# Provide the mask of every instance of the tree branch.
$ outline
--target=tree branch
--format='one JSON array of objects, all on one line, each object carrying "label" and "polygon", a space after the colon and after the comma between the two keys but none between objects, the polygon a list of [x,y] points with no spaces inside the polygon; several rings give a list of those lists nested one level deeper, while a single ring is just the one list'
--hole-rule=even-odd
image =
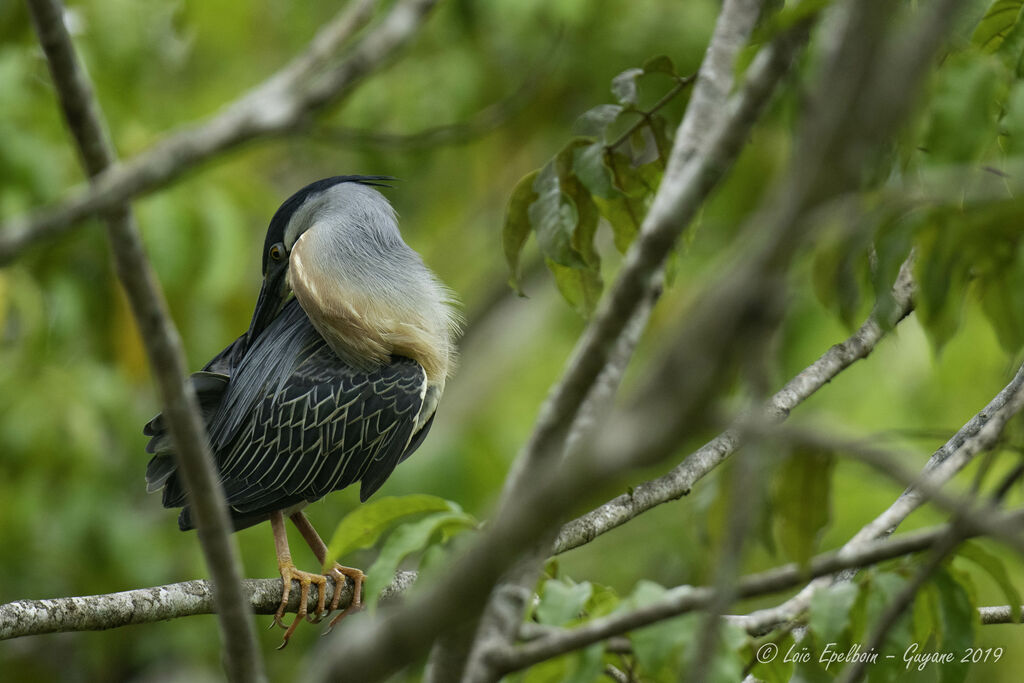
[{"label": "tree branch", "polygon": [[[908,601],[947,554],[968,537],[982,535],[1002,541],[1024,555],[1024,541],[1017,526],[1007,523],[1007,515],[996,506],[1011,483],[1019,479],[1024,469],[1022,465],[1008,475],[991,502],[977,504],[973,498],[952,496],[922,483],[929,500],[955,515],[953,522],[943,527],[945,533],[935,537],[930,560],[917,576],[917,584],[908,587],[902,599]],[[920,479],[901,465],[893,454],[845,443],[828,446],[862,461],[902,484],[909,484]],[[524,632],[537,649],[536,657],[543,651],[555,656],[592,643],[597,640],[588,640],[580,645],[580,640],[567,635],[573,631],[551,628]],[[688,607],[685,611],[708,610],[710,614],[717,614],[738,598],[753,597],[744,592],[743,583],[749,579],[739,579],[703,588],[709,596],[697,606]],[[859,548],[852,554],[841,549],[830,554],[845,560],[859,555],[863,548]],[[893,608],[888,611],[889,627],[903,611]],[[498,659],[505,657],[512,658],[513,649],[496,649]],[[798,439],[822,447],[825,440],[814,438]],[[729,616],[728,621],[744,625],[743,618]],[[545,638],[549,644],[547,650],[536,642]],[[868,651],[879,646],[873,641],[863,648]],[[503,675],[513,669],[497,666]],[[884,629],[880,625],[876,639],[884,635]],[[661,619],[668,618],[679,613],[663,614]],[[541,659],[526,662],[523,666],[530,666]],[[1024,515],[1024,510],[1018,510],[1015,514]],[[624,633],[628,628],[614,633]],[[579,629],[588,628],[588,623]],[[646,607],[638,612],[645,613]],[[690,587],[674,589],[679,591]]]},{"label": "tree branch", "polygon": [[312,40],[309,48],[281,70],[212,117],[169,135],[147,151],[127,161],[115,164],[98,176],[92,184],[53,206],[5,222],[0,228],[0,265],[8,263],[29,246],[65,232],[82,219],[105,211],[171,182],[198,165],[249,140],[290,131],[296,127],[308,125],[310,115],[344,98],[368,75],[388,61],[413,38],[437,0],[399,0],[379,26],[365,35],[338,66],[326,67],[331,55],[369,19],[375,0],[356,0]]},{"label": "tree branch", "polygon": [[[655,507],[687,495],[694,484],[713,470],[742,445],[741,419],[732,426],[684,459],[678,466],[659,478],[639,484],[630,491],[563,526],[552,548],[552,554],[562,553],[585,544]],[[884,327],[873,313],[852,336],[832,347],[817,360],[785,384],[767,403],[758,419],[767,423],[777,423],[786,419],[791,411],[855,362],[868,356],[886,333],[887,329],[905,318],[913,309],[914,284],[911,277],[912,265],[909,260],[903,266],[892,291],[896,308]]]},{"label": "tree branch", "polygon": [[[938,489],[955,475],[977,454],[992,447],[997,441],[1007,421],[1024,407],[1024,364],[1013,379],[987,406],[973,417],[945,444],[933,454],[925,466],[921,480],[931,489]],[[841,548],[840,552],[856,552],[859,547],[889,535],[914,510],[924,502],[926,495],[916,486],[907,491],[885,511],[864,527]],[[795,596],[778,606],[757,611],[735,619],[750,633],[759,634],[795,618],[807,608],[814,593],[832,584],[832,577],[825,577],[809,584]]]},{"label": "tree branch", "polygon": [[[211,582],[204,580],[195,580],[161,586],[102,595],[36,600],[24,600],[0,605],[0,640],[57,632],[105,630],[130,625],[156,622],[176,618],[216,613]],[[241,585],[245,604],[256,614],[274,615],[280,603],[282,591],[281,579],[243,579]],[[394,581],[382,592],[382,601],[393,599],[408,589],[416,578],[415,572],[397,572]],[[338,609],[344,609],[351,603],[352,585],[349,580],[342,591]],[[299,607],[299,589],[296,581],[291,592],[287,610],[295,612]],[[317,605],[315,587],[308,596],[307,609],[313,614]],[[334,589],[333,582],[328,582],[326,601],[330,604]]]},{"label": "tree branch", "polygon": [[[495,654],[494,665],[504,672],[512,672],[556,656],[579,649],[596,642],[682,614],[705,608],[715,600],[717,591],[708,587],[682,586],[672,590],[662,599],[628,612],[622,612],[592,620],[579,627],[559,631],[524,644],[502,654]],[[949,533],[950,525],[945,524],[866,544],[852,552],[836,551],[815,556],[805,565],[790,564],[744,577],[737,582],[735,590],[739,599],[755,597],[788,589],[801,584],[809,577],[827,576],[844,569],[866,567],[883,561],[926,550]],[[1024,522],[1024,510],[1019,509],[991,517],[990,522],[1009,529]],[[983,530],[965,527],[967,538],[983,534]]]},{"label": "tree branch", "polygon": [[[896,482],[920,493],[923,502],[928,502],[949,513],[955,518],[967,518],[973,528],[983,530],[986,535],[1006,544],[1024,557],[1024,541],[1016,531],[996,526],[989,527],[985,518],[987,512],[983,511],[980,516],[974,511],[978,506],[970,499],[947,492],[940,482],[933,481],[930,471],[915,473],[901,464],[910,455],[864,445],[862,442],[835,439],[801,430],[783,430],[775,434],[791,442],[827,451],[833,451],[863,463]],[[995,446],[999,437],[995,437],[985,449]],[[880,534],[868,540],[883,538],[889,534]],[[760,432],[768,437],[773,432]],[[1014,481],[1021,475],[1015,472]]]},{"label": "tree branch", "polygon": [[[947,533],[938,539],[923,564],[897,594],[891,598],[864,643],[864,651],[873,652],[880,651],[887,635],[906,614],[919,591],[946,559],[964,540],[963,527],[964,513],[954,518]],[[856,683],[864,674],[867,664],[867,660],[855,660],[842,670],[841,676],[837,680],[841,683]],[[1019,464],[1003,481],[993,499],[994,504],[1001,502],[1009,488],[1019,479],[1024,470]]]},{"label": "tree branch", "polygon": [[[613,299],[632,274],[638,278],[625,308],[603,307],[574,350],[563,378],[548,394],[528,443],[518,456],[506,480],[498,510],[519,499],[522,487],[542,476],[541,471],[558,465],[559,456],[571,456],[587,439],[608,412],[629,361],[661,293],[666,249],[649,263],[628,258],[643,252],[640,244],[662,232],[668,245],[675,242],[688,225],[696,208],[670,221],[655,208],[659,199],[673,192],[662,192],[662,188],[685,187],[671,175],[679,175],[697,151],[710,147],[716,122],[732,88],[735,57],[747,42],[762,8],[763,0],[727,0],[720,11],[669,159],[664,180],[624,266],[607,301]],[[519,601],[503,602],[508,592],[495,591],[488,602],[464,680],[485,683],[497,677],[488,671],[486,649],[511,642],[520,623],[523,604]],[[537,567],[546,555],[547,541],[539,544],[532,561],[520,562],[512,581],[523,586],[533,584]],[[691,79],[683,79],[650,110],[656,111],[690,83]],[[629,128],[608,146],[615,147],[628,137],[635,128]],[[739,152],[738,146],[727,157],[722,174]],[[604,327],[604,333],[588,340],[588,332]],[[705,188],[705,196],[693,199],[698,206],[718,179]]]},{"label": "tree branch", "polygon": [[[134,217],[128,205],[113,205],[104,214],[117,273],[128,299],[159,386],[164,411],[176,450],[176,459],[185,480],[189,503],[195,514],[200,542],[214,586],[214,595],[224,649],[224,663],[229,680],[243,682],[266,680],[263,664],[239,583],[242,575],[224,498],[210,453],[205,427],[192,386],[187,380],[183,346],[167,310],[163,295],[145,253]],[[93,179],[116,162],[92,86],[76,59],[73,46],[63,21],[63,9],[56,0],[29,0],[29,9],[47,59],[62,109],[88,175]]]},{"label": "tree branch", "polygon": [[1021,622],[1014,617],[1013,612],[1010,605],[1002,606],[987,606],[978,608],[980,621],[984,625],[1011,624],[1020,624]]},{"label": "tree branch", "polygon": [[[344,641],[313,663],[309,678],[315,681],[343,674],[361,680],[377,680],[422,653],[435,636],[472,618],[500,575],[521,552],[535,545],[555,524],[578,497],[637,463],[618,457],[610,468],[600,459],[578,458],[564,467],[523,487],[522,497],[502,507],[486,531],[433,586],[405,604],[402,609],[382,617],[368,629],[345,632]],[[749,79],[715,133],[707,154],[697,165],[705,175],[685,187],[663,185],[659,192],[682,193],[692,198],[701,197],[707,177],[720,178],[722,159],[731,160],[778,77],[786,70],[792,54],[801,44],[802,33],[783,35],[748,71]],[[716,333],[707,338],[698,335],[696,325],[688,332],[682,353],[692,359],[712,357],[722,349],[712,344],[724,330],[750,332],[749,323],[760,319],[741,316],[748,309],[732,299],[744,295],[748,303],[755,299],[760,302],[766,290],[762,281],[752,290],[753,281],[746,280],[726,287],[718,281],[705,289],[703,302],[709,310],[722,298],[728,298],[728,314],[711,323]],[[644,268],[655,268],[662,254],[650,256],[646,266],[626,266],[642,286],[646,281]],[[708,393],[703,374],[699,372],[693,386],[694,394]],[[760,242],[740,245],[744,252],[763,248]],[[608,324],[621,329],[625,321],[612,322],[608,318]],[[621,302],[627,312],[636,301]],[[590,328],[591,340],[603,336]],[[790,229],[790,223],[771,227]],[[601,430],[602,437],[608,432],[606,423]],[[759,261],[770,271],[769,261]]]},{"label": "tree branch", "polygon": [[[710,192],[737,157],[752,126],[801,41],[790,33],[768,46],[748,74],[748,79],[728,116],[722,117],[724,98],[713,93],[730,90],[732,64],[758,14],[758,0],[734,0],[725,4],[705,59],[714,66],[702,67],[687,112],[679,130],[662,182],[611,290],[603,297],[594,318],[575,347],[561,380],[554,386],[541,409],[529,441],[517,457],[505,485],[499,510],[513,503],[523,485],[528,485],[541,466],[551,466],[561,454],[577,414],[607,364],[624,329],[642,306],[651,306],[656,298],[649,293],[661,289],[661,270],[666,256]],[[699,129],[690,119],[713,116],[714,125]]]}]

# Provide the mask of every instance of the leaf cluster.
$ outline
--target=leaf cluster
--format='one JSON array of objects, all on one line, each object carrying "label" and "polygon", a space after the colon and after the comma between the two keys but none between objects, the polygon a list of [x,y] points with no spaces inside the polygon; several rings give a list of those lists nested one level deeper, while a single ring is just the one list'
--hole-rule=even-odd
[{"label": "leaf cluster", "polygon": [[596,244],[598,226],[602,221],[610,227],[617,250],[624,254],[642,225],[649,203],[661,180],[671,149],[670,123],[661,112],[665,106],[686,93],[694,78],[680,76],[668,56],[657,56],[616,76],[610,86],[617,103],[599,105],[582,114],[575,123],[576,136],[541,168],[524,176],[512,192],[503,231],[504,252],[511,274],[510,285],[521,294],[521,252],[532,233],[564,299],[585,318],[594,310],[603,288],[601,256]]}]

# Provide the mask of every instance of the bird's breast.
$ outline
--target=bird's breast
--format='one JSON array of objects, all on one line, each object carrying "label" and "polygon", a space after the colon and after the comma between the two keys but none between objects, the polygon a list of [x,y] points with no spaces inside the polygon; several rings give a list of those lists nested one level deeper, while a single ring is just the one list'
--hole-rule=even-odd
[{"label": "bird's breast", "polygon": [[323,266],[323,260],[311,253],[311,240],[307,241],[304,234],[294,245],[290,259],[289,284],[296,298],[319,333],[342,359],[359,367],[383,364],[393,355],[408,357],[423,367],[431,384],[443,384],[449,368],[449,341],[430,328],[429,322],[392,288],[374,291],[364,283],[343,276]]}]

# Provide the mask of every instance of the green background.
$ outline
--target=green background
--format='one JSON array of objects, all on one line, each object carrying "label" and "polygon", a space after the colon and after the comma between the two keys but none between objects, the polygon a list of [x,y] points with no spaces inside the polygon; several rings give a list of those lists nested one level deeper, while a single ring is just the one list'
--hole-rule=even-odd
[{"label": "green background", "polygon": [[[656,54],[669,54],[681,74],[697,69],[719,6],[710,0],[453,0],[442,3],[404,56],[319,120],[318,132],[249,143],[134,204],[147,247],[185,342],[190,367],[197,368],[246,328],[259,285],[261,244],[268,220],[282,200],[308,181],[339,173],[388,174],[401,179],[386,193],[397,208],[405,239],[460,297],[468,323],[460,368],[448,388],[431,435],[414,458],[402,465],[378,495],[429,493],[450,499],[486,519],[506,473],[585,322],[560,299],[531,242],[527,249],[526,299],[511,293],[500,242],[506,204],[517,179],[542,165],[568,141],[577,115],[610,99],[612,77]],[[0,602],[112,592],[206,576],[198,544],[146,490],[143,425],[159,408],[141,344],[113,273],[101,226],[94,219],[0,270]],[[91,0],[69,3],[76,44],[93,80],[119,153],[125,159],[142,152],[175,126],[209,115],[287,62],[336,11],[325,3]],[[961,328],[938,353],[914,315],[875,351],[794,412],[794,422],[908,447],[919,455],[914,467],[1009,381],[1018,356],[1006,352],[974,299],[960,306]],[[58,199],[84,180],[60,119],[47,69],[21,2],[0,0],[0,216],[9,218]],[[104,632],[47,635],[0,642],[0,679],[16,681],[220,681],[217,626],[209,615]],[[718,472],[681,501],[663,506],[559,559],[560,574],[609,586],[626,596],[642,578],[668,586],[712,581],[723,519]],[[648,362],[673,341],[672,332],[701,284],[718,272],[738,226],[788,159],[799,95],[792,83],[757,128],[737,167],[702,212],[687,244],[674,258],[675,278],[661,301],[625,381],[624,395],[641,380]],[[772,378],[777,387],[849,332],[813,293],[811,255],[801,255],[794,270],[788,314],[773,349]],[[901,489],[862,466],[841,461],[834,474],[830,522],[819,547],[835,548],[895,499]],[[509,98],[511,113],[492,131],[443,146],[410,149],[330,139],[332,126],[402,134],[472,119],[479,110]],[[316,652],[320,627],[305,625],[283,652],[274,652],[281,632],[257,629],[272,680],[290,680]],[[972,681],[1016,681],[1024,665],[1020,626],[988,626],[977,630],[977,644],[1007,648],[1001,663],[974,666]],[[276,565],[269,528],[262,524],[237,534],[247,577],[275,577]],[[355,490],[335,493],[307,509],[324,536],[358,501]],[[788,559],[767,542],[750,547],[743,570],[767,569]],[[578,513],[663,470],[635,473],[580,504]],[[1005,596],[986,575],[974,578],[977,604],[1004,604]],[[986,549],[1006,557],[1014,582],[1024,586],[1020,560],[985,540]],[[609,237],[600,243],[607,282],[618,265]],[[908,519],[907,529],[944,519],[925,509]],[[292,542],[301,567],[315,564],[296,535]],[[374,553],[364,550],[344,562],[368,566]],[[680,458],[713,432],[679,445]],[[767,606],[782,599],[777,596],[736,608]]]}]

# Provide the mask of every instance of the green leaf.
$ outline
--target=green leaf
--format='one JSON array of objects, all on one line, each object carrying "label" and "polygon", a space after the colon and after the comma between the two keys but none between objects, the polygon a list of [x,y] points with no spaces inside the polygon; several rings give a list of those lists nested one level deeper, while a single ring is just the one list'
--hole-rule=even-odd
[{"label": "green leaf", "polygon": [[[657,71],[645,72],[636,77],[634,81],[636,91],[634,97],[634,104],[637,109],[646,112],[652,111],[679,83],[678,77],[667,72]],[[686,89],[679,90],[673,97],[679,97]]]},{"label": "green leaf", "polygon": [[[891,571],[878,571],[874,575],[869,586],[865,586],[863,590],[871,593],[868,600],[866,614],[868,622],[873,629],[883,613],[897,597],[901,595],[908,581],[902,574]],[[910,638],[912,626],[909,613],[904,613],[898,620],[896,624],[889,632],[882,646],[882,651],[902,652]]]},{"label": "green leaf", "polygon": [[[866,231],[851,231],[844,226],[835,225],[824,232],[822,243],[815,254],[812,266],[812,280],[817,298],[826,307],[836,312],[846,327],[854,329],[862,315],[862,284],[867,284],[870,242]],[[891,280],[887,286],[891,287]]]},{"label": "green leaf", "polygon": [[974,161],[985,147],[991,144],[995,138],[998,109],[996,105],[997,60],[971,53],[957,53],[948,58],[939,73],[940,79],[930,104],[930,114],[924,145],[931,163],[962,163]]},{"label": "green leaf", "polygon": [[520,255],[530,233],[531,225],[528,211],[530,207],[537,198],[537,194],[534,190],[533,186],[539,172],[533,171],[522,178],[517,184],[512,193],[503,229],[503,246],[510,273],[509,283],[519,295],[523,295],[521,284]]},{"label": "green leaf", "polygon": [[[745,631],[736,625],[725,621],[719,624],[719,635],[714,653],[711,659],[711,664],[707,680],[711,683],[730,683],[743,680],[744,676],[744,670],[749,661],[745,654],[746,647],[749,639]],[[698,637],[692,637],[684,647],[684,668],[689,668],[698,656],[697,647],[699,641]],[[700,615],[693,615],[695,627],[700,625]]]},{"label": "green leaf", "polygon": [[913,224],[903,215],[882,224],[874,242],[875,260],[871,275],[875,298],[875,316],[880,325],[885,329],[891,329],[895,321],[891,319],[897,306],[892,293],[892,287],[898,276],[900,268],[910,253],[912,246]]},{"label": "green leaf", "polygon": [[934,212],[931,221],[918,234],[915,245],[918,253],[915,263],[915,278],[918,288],[915,311],[936,351],[940,351],[960,326],[965,292],[969,278],[969,261],[963,257],[962,245],[957,234],[962,226],[962,218]]},{"label": "green leaf", "polygon": [[342,519],[336,528],[328,547],[327,565],[353,551],[373,545],[382,534],[393,526],[396,521],[407,516],[429,512],[458,510],[457,505],[439,497],[423,494],[416,494],[400,497],[385,497],[360,505]]},{"label": "green leaf", "polygon": [[938,590],[933,582],[927,582],[919,591],[913,605],[912,628],[913,642],[917,643],[923,648],[934,649],[942,640],[942,626],[939,608]]},{"label": "green leaf", "polygon": [[567,174],[563,184],[566,196],[575,206],[578,219],[576,227],[572,234],[571,244],[575,252],[580,255],[587,269],[594,272],[600,278],[600,256],[594,243],[600,214],[591,195],[583,184],[575,175]]},{"label": "green leaf", "polygon": [[1024,56],[1024,21],[1020,21],[1022,15],[1018,13],[1016,21],[999,46],[995,53],[997,57],[1009,71],[1011,75],[1019,79],[1024,73],[1022,66],[1022,56]]},{"label": "green leaf", "polygon": [[848,582],[835,584],[814,594],[811,600],[808,625],[820,643],[838,642],[842,634],[850,628],[850,613],[857,598],[859,590],[858,585]]},{"label": "green leaf", "polygon": [[831,519],[831,495],[834,458],[828,454],[817,452],[799,451],[787,458],[776,474],[776,479],[774,508],[780,545],[791,559],[802,564],[814,554],[821,534]]},{"label": "green leaf", "polygon": [[1024,346],[1024,271],[1020,268],[1009,269],[999,280],[984,282],[980,292],[983,311],[995,330],[1001,346],[1010,354],[1014,354]]},{"label": "green leaf", "polygon": [[600,270],[600,256],[594,244],[600,214],[589,190],[575,173],[575,162],[579,151],[594,146],[590,139],[576,138],[569,143],[547,164],[542,168],[534,183],[537,199],[527,210],[548,266],[563,297],[585,318],[594,310],[603,288]]},{"label": "green leaf", "polygon": [[675,76],[676,72],[675,67],[671,59],[665,55],[659,55],[648,58],[643,64],[642,69],[644,73],[663,73]]},{"label": "green leaf", "polygon": [[[633,165],[632,160],[622,152],[612,151],[607,158],[608,165],[612,172],[614,187],[628,197],[641,198],[651,194],[652,190],[641,176],[637,167]],[[642,215],[638,218],[642,220]]]},{"label": "green leaf", "polygon": [[577,118],[573,125],[573,132],[577,135],[603,139],[610,124],[616,120],[623,110],[622,105],[602,104],[587,111]]},{"label": "green leaf", "polygon": [[588,318],[595,309],[603,288],[603,282],[599,273],[589,269],[575,268],[563,266],[548,260],[547,265],[554,277],[559,291],[566,300],[581,317]]},{"label": "green leaf", "polygon": [[607,200],[596,196],[594,202],[601,214],[608,222],[612,229],[615,248],[624,255],[638,233],[642,218],[646,210],[639,201],[621,195]]},{"label": "green leaf", "polygon": [[618,197],[621,193],[617,191],[613,185],[612,171],[606,162],[606,149],[604,144],[599,142],[574,149],[572,166],[576,176],[592,196],[608,199]]},{"label": "green leaf", "polygon": [[514,676],[501,679],[515,681],[519,683],[597,683],[601,681],[604,667],[604,648],[603,643],[597,643],[589,647],[571,654],[553,658],[539,663],[530,667],[518,678]]},{"label": "green leaf", "polygon": [[585,610],[589,618],[594,618],[608,615],[616,609],[621,602],[620,598],[613,588],[599,584],[592,584],[592,594],[585,606]]},{"label": "green leaf", "polygon": [[470,515],[461,511],[446,511],[433,514],[417,521],[401,525],[390,535],[384,544],[377,559],[367,572],[367,577],[364,584],[364,600],[368,598],[372,610],[381,591],[390,584],[398,567],[407,556],[426,548],[432,537],[448,528],[468,529],[475,527],[475,519]]},{"label": "green leaf", "polygon": [[563,266],[575,268],[586,267],[582,260],[572,247],[572,236],[578,224],[579,215],[575,205],[562,191],[562,185],[556,158],[542,168],[532,186],[538,198],[528,207],[529,220],[535,231],[542,252],[548,260]]},{"label": "green leaf", "polygon": [[1024,156],[1024,83],[1017,82],[1009,93],[1006,104],[1006,112],[1000,123],[1001,130],[1005,137],[1004,152],[1008,158]]},{"label": "green leaf", "polygon": [[536,608],[536,615],[539,623],[554,626],[563,626],[578,618],[593,592],[591,584],[587,582],[575,584],[562,580],[551,579],[544,582],[539,601]]},{"label": "green leaf", "polygon": [[795,665],[791,658],[787,661],[786,655],[792,647],[796,644],[792,632],[786,632],[782,638],[777,640],[774,637],[754,642],[752,647],[751,660],[756,662],[750,673],[756,679],[765,683],[789,683],[793,678],[794,669]]},{"label": "green leaf", "polygon": [[[943,627],[941,650],[962,653],[974,644],[974,630],[978,620],[978,615],[964,587],[954,579],[944,567],[933,574],[931,581],[938,588],[939,604]],[[957,661],[939,667],[939,680],[944,683],[964,680],[969,670],[969,664]]]},{"label": "green leaf", "polygon": [[[631,632],[630,638],[637,661],[644,671],[652,675],[668,667],[681,656],[685,644],[694,638],[700,623],[700,615],[690,614],[660,622]],[[644,606],[661,598],[668,593],[665,588],[653,582],[642,580],[637,585],[632,595],[622,603],[623,609],[634,609]]]},{"label": "green leaf", "polygon": [[640,68],[631,68],[622,72],[613,78],[611,85],[611,91],[620,104],[627,105],[635,105],[637,96],[637,79],[644,74],[644,70]]},{"label": "green leaf", "polygon": [[999,585],[1010,606],[1012,618],[1016,623],[1021,621],[1021,595],[1012,582],[1004,564],[998,557],[990,553],[974,541],[966,541],[958,548],[957,555],[967,559],[979,566]]},{"label": "green leaf", "polygon": [[648,208],[647,201],[653,196],[653,192],[647,181],[626,155],[613,151],[605,156],[605,161],[611,172],[613,187],[619,194],[611,198],[604,198],[594,194],[594,201],[601,214],[611,225],[616,248],[622,253],[626,252],[641,227]]},{"label": "green leaf", "polygon": [[568,675],[561,680],[565,683],[593,683],[601,680],[604,668],[603,658],[604,652],[604,643],[597,643],[578,652],[571,656],[571,663],[568,669]]},{"label": "green leaf", "polygon": [[799,2],[787,2],[777,1],[773,3],[777,8],[767,5],[761,13],[753,35],[750,41],[755,47],[770,42],[783,32],[790,30],[798,24],[808,22],[816,15],[833,4],[833,0],[803,0]]},{"label": "green leaf", "polygon": [[976,45],[985,52],[995,52],[1019,20],[1022,5],[1024,5],[1024,0],[996,0],[989,8],[976,27],[971,39],[972,43]]},{"label": "green leaf", "polygon": [[[991,245],[993,255],[1001,253],[1002,258],[989,272],[983,273],[979,279],[979,292],[983,311],[995,330],[1001,345],[1008,353],[1016,353],[1024,344],[1024,242],[1016,245],[995,242]],[[1005,251],[1010,251],[1013,255],[1006,255]]]},{"label": "green leaf", "polygon": [[649,124],[648,129],[651,131],[658,154],[656,162],[659,169],[663,171],[671,154],[672,145],[669,135],[669,128],[667,120],[662,116],[658,115],[654,115],[649,118]]}]

